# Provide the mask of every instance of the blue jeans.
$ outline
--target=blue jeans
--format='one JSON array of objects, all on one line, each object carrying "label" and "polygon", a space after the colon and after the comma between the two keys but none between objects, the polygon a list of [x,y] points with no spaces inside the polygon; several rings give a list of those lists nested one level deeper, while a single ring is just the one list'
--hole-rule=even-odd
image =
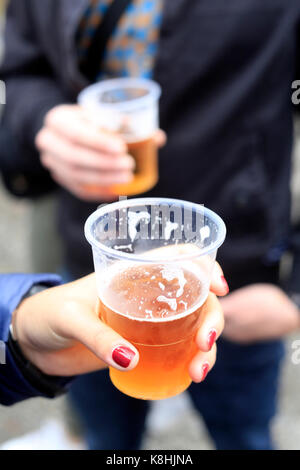
[{"label": "blue jeans", "polygon": [[[218,449],[269,449],[273,447],[270,435],[270,422],[276,411],[276,394],[280,365],[283,349],[281,342],[275,342],[250,346],[235,345],[221,339],[218,343],[218,361],[203,384],[192,384],[188,390],[194,406],[202,416],[210,434]],[[122,394],[110,383],[107,370],[86,375],[76,380],[70,391],[70,398],[80,417],[87,442],[90,449],[123,450],[131,450],[140,448],[142,441],[146,417],[150,406],[150,402],[133,399]]]}]

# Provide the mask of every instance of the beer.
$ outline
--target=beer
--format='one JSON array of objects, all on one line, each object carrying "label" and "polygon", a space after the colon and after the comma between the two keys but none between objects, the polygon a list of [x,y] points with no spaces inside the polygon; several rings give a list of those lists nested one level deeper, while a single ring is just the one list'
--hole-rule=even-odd
[{"label": "beer", "polygon": [[150,80],[128,77],[116,79],[105,80],[88,87],[79,94],[78,99],[79,104],[87,111],[88,118],[101,129],[120,135],[128,145],[128,153],[133,156],[136,163],[136,167],[133,180],[127,184],[113,184],[104,186],[100,188],[93,185],[85,185],[86,189],[98,196],[100,192],[108,199],[114,199],[118,196],[129,196],[141,194],[148,191],[154,187],[158,181],[158,153],[153,136],[159,127],[159,101],[161,90],[158,84]]},{"label": "beer", "polygon": [[142,399],[161,399],[170,397],[180,393],[190,385],[189,366],[197,351],[195,336],[204,315],[203,305],[208,295],[217,251],[225,239],[226,228],[221,218],[207,208],[190,202],[159,198],[144,198],[119,201],[99,208],[87,219],[85,226],[85,236],[92,247],[97,283],[97,289],[99,300],[99,315],[102,321],[134,345],[141,355],[137,367],[130,371],[121,371],[111,368],[110,372],[111,380],[119,390],[130,396]]},{"label": "beer", "polygon": [[153,138],[149,138],[145,140],[133,142],[128,142],[128,153],[134,158],[136,166],[133,180],[127,184],[113,185],[111,189],[111,193],[123,196],[128,196],[137,195],[148,191],[156,185],[158,181],[158,151]]},{"label": "beer", "polygon": [[128,196],[137,195],[148,191],[156,185],[158,181],[158,151],[153,138],[149,138],[149,139],[128,143],[128,153],[135,159],[135,170],[133,179],[131,182],[123,184],[118,184],[100,187],[97,185],[85,185],[85,188],[89,190],[92,193],[97,193],[101,189],[104,195],[115,197],[116,196]]},{"label": "beer", "polygon": [[197,352],[195,336],[200,319],[201,308],[205,298],[205,292],[203,278],[197,265],[190,261],[183,263],[179,266],[156,264],[127,265],[122,262],[116,263],[107,273],[106,281],[101,292],[99,306],[99,315],[104,322],[133,344],[139,350],[140,358],[137,367],[131,371],[124,372],[111,368],[110,373],[111,380],[118,389],[124,393],[135,398],[151,400],[168,398],[182,392],[190,385],[191,381],[188,370],[190,362]]}]

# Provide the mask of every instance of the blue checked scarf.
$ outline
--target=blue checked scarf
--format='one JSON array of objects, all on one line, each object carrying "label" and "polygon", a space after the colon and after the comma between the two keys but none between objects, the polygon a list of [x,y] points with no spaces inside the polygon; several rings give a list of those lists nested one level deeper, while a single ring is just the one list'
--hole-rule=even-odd
[{"label": "blue checked scarf", "polygon": [[[116,29],[109,41],[107,47],[102,64],[101,66],[99,58],[99,73],[98,80],[109,78],[132,76],[130,77],[136,77],[151,78],[156,55],[161,23],[162,17],[162,0],[134,0],[129,6],[120,20]],[[109,6],[113,0],[91,0],[79,27],[77,41],[78,46],[79,60],[84,60],[86,54],[94,34],[98,27]]]}]

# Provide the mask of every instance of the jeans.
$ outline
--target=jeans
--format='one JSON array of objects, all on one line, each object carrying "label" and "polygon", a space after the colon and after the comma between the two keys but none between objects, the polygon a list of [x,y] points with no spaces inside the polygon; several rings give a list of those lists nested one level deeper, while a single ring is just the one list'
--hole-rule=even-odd
[{"label": "jeans", "polygon": [[[273,449],[270,433],[270,422],[276,411],[276,393],[278,381],[280,360],[283,351],[282,344],[278,342],[253,346],[238,346],[219,340],[218,347],[218,359],[214,368],[207,377],[204,383],[191,385],[188,390],[194,406],[202,416],[214,442],[218,449]],[[80,417],[85,437],[90,449],[97,450],[104,449],[133,450],[141,447],[146,417],[150,406],[149,402],[127,397],[117,390],[110,382],[107,370],[86,375],[76,380],[70,391],[70,398]],[[253,357],[253,349],[256,356],[264,357],[263,361],[258,360],[247,362],[247,356]]]}]

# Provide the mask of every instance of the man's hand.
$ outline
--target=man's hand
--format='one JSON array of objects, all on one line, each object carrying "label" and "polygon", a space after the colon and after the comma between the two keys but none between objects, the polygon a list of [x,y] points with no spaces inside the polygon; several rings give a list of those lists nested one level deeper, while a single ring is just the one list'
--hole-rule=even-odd
[{"label": "man's hand", "polygon": [[225,318],[225,326],[223,336],[232,341],[240,343],[248,343],[266,340],[278,339],[300,327],[300,317],[298,309],[294,304],[280,288],[269,284],[256,284],[239,289],[225,298],[221,300]]},{"label": "man's hand", "polygon": [[[95,125],[88,115],[87,111],[76,105],[61,105],[54,108],[46,115],[44,125],[36,137],[35,144],[40,153],[41,162],[50,172],[56,182],[80,199],[88,201],[110,201],[115,198],[105,189],[112,185],[129,183],[132,179],[135,166],[134,160],[127,152],[126,142],[117,134],[106,132]],[[158,148],[163,146],[166,140],[165,134],[159,130],[155,137]]]},{"label": "man's hand", "polygon": [[[24,300],[15,312],[13,321],[14,333],[25,356],[43,372],[50,375],[69,376],[90,372],[109,366],[122,370],[130,370],[137,365],[139,358],[138,352],[135,347],[106,325],[99,319],[96,308],[97,302],[96,280],[93,274],[82,279],[69,284],[46,290]],[[209,370],[213,367],[216,357],[216,349],[215,340],[221,334],[224,324],[221,306],[215,294],[210,293],[202,314],[202,321],[196,339],[199,348],[199,352],[190,365],[190,374],[193,380],[197,382],[202,381]],[[215,275],[212,283],[211,290],[219,295],[225,295],[227,291],[220,267],[216,265]]]}]

